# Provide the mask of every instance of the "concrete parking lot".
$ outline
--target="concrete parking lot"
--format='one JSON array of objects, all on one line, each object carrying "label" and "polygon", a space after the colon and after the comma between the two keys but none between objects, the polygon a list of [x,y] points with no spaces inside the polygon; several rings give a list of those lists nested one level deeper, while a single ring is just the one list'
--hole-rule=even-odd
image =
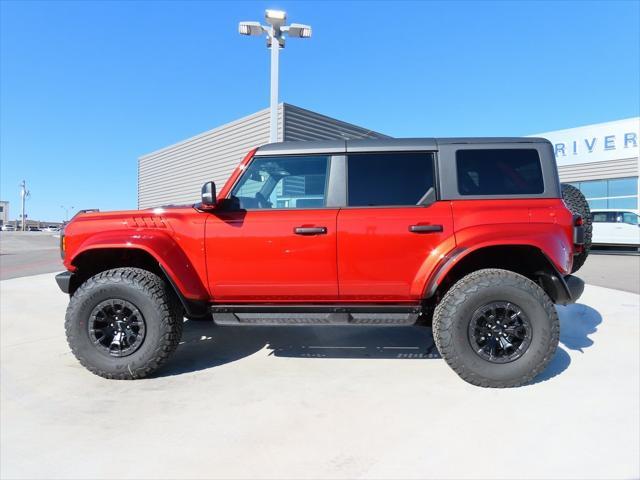
[{"label": "concrete parking lot", "polygon": [[638,478],[640,457],[640,360],[639,295],[588,285],[580,304],[559,308],[562,327],[561,345],[549,368],[529,386],[506,390],[486,390],[465,384],[440,360],[427,327],[344,327],[320,328],[218,327],[206,322],[186,322],[183,342],[169,364],[154,378],[136,381],[108,381],[90,374],[77,363],[65,343],[63,321],[67,298],[56,287],[52,273],[0,281],[1,385],[1,478],[519,478]]},{"label": "concrete parking lot", "polygon": [[562,329],[560,347],[550,366],[531,385],[511,390],[489,390],[470,386],[458,378],[439,357],[428,327],[381,327],[219,327],[207,322],[186,322],[183,341],[169,363],[156,377],[132,382],[102,380],[83,369],[69,351],[62,331],[67,297],[58,290],[52,273],[26,277],[32,272],[61,270],[55,236],[39,233],[1,235],[1,278],[14,277],[0,282],[0,478],[516,478],[639,478],[640,470],[640,295],[595,285],[614,285],[638,292],[638,258],[594,254],[580,273],[589,283],[579,304],[559,308]]}]

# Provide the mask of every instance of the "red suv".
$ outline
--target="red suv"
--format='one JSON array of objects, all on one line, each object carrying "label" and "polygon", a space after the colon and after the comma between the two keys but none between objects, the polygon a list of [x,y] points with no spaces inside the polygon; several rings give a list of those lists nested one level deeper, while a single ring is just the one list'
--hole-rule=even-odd
[{"label": "red suv", "polygon": [[560,185],[552,146],[547,140],[531,138],[459,138],[451,139],[390,139],[275,143],[258,148],[247,155],[218,194],[212,181],[204,184],[200,204],[120,212],[90,212],[79,214],[67,225],[60,240],[66,271],[55,277],[62,290],[71,296],[66,316],[66,334],[73,353],[86,368],[103,377],[121,379],[141,378],[153,372],[171,355],[180,339],[184,318],[210,318],[222,325],[432,325],[436,344],[444,360],[467,382],[486,387],[509,387],[527,383],[543,370],[556,351],[560,326],[554,305],[574,302],[582,292],[584,283],[572,274],[588,256],[590,229],[588,207],[578,189]]}]

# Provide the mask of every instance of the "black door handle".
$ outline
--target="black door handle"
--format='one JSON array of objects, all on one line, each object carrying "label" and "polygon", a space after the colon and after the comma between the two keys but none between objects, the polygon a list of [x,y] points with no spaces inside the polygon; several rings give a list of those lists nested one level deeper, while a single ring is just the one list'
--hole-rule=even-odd
[{"label": "black door handle", "polygon": [[325,227],[297,227],[294,229],[294,233],[298,235],[313,235],[326,234],[327,232],[327,228]]},{"label": "black door handle", "polygon": [[409,227],[409,231],[413,233],[427,233],[442,232],[443,230],[443,226],[441,225],[412,225],[410,226]]}]

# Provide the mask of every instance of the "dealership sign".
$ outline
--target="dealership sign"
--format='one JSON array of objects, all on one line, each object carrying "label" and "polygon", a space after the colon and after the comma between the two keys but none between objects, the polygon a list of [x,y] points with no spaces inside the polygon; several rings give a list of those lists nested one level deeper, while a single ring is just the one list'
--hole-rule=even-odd
[{"label": "dealership sign", "polygon": [[640,131],[640,117],[569,129],[537,134],[532,136],[547,138],[553,145],[558,165],[565,165],[631,158],[638,158],[639,154]]}]

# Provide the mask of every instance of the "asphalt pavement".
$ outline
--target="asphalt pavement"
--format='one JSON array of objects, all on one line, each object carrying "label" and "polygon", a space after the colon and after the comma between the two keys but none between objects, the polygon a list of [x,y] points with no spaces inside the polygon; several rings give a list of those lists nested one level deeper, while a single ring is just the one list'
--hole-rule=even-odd
[{"label": "asphalt pavement", "polygon": [[0,281],[0,478],[224,478],[229,479],[384,478],[611,479],[640,477],[640,295],[588,285],[579,304],[558,308],[561,322],[560,347],[548,368],[530,385],[514,389],[482,389],[463,382],[438,356],[428,327],[217,327],[208,322],[186,322],[183,341],[169,363],[153,378],[134,381],[109,381],[93,375],[78,364],[66,344],[63,326],[67,298],[55,285],[53,273]]},{"label": "asphalt pavement", "polygon": [[59,234],[44,232],[8,232],[0,231],[0,280],[52,272],[59,272],[64,270],[59,251]]},{"label": "asphalt pavement", "polygon": [[589,256],[583,267],[575,274],[589,284],[640,294],[640,255],[634,254],[622,254],[614,252],[604,251],[593,251]]}]

